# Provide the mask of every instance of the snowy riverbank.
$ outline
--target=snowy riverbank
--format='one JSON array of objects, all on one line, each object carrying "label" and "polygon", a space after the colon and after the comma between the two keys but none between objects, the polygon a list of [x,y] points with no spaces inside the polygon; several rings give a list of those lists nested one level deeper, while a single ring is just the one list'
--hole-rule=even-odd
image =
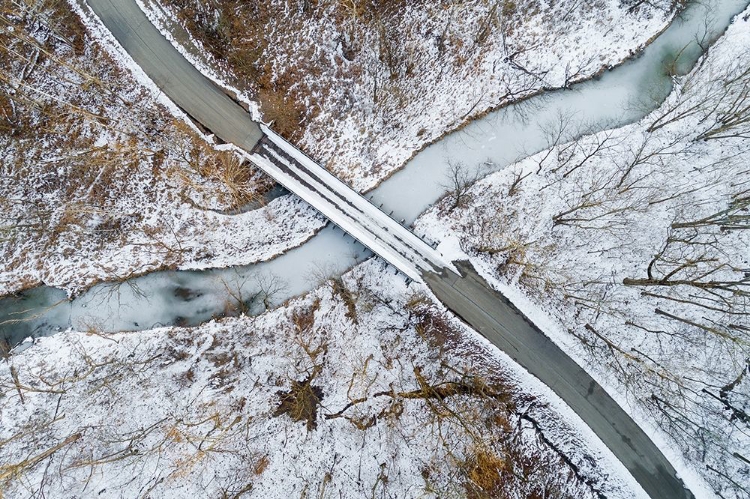
[{"label": "snowy riverbank", "polygon": [[[694,72],[683,78],[666,103],[639,123],[557,145],[476,183],[461,206],[450,213],[448,200],[418,221],[418,230],[441,233],[456,254],[468,253],[478,268],[535,319],[551,316],[544,329],[617,397],[654,436],[686,476],[701,475],[724,497],[742,497],[750,443],[745,414],[748,402],[746,289],[747,249],[750,245],[746,222],[749,148],[747,121],[750,22],[745,11]],[[576,128],[575,116],[561,124]]]}]

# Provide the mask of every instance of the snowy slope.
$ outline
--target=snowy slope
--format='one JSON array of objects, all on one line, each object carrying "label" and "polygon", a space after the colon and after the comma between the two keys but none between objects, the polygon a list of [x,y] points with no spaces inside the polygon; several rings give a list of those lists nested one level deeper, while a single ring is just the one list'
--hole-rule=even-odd
[{"label": "snowy slope", "polygon": [[[487,493],[496,497],[526,497],[545,493],[554,497],[593,498],[598,490],[610,497],[632,498],[636,486],[623,474],[619,463],[592,439],[589,431],[549,392],[427,298],[416,284],[409,288],[377,261],[370,261],[304,297],[257,318],[226,319],[193,329],[163,329],[131,334],[95,335],[70,332],[47,338],[0,365],[0,481],[7,497],[49,496],[104,497],[171,497],[231,495],[246,497],[281,498],[305,493],[321,497],[447,497]],[[309,403],[283,412],[281,401],[295,387]],[[432,390],[445,390],[441,398],[429,396]]]},{"label": "snowy slope", "polygon": [[[445,253],[468,254],[478,267],[523,309],[546,324],[546,331],[625,404],[690,480],[698,492],[703,477],[721,497],[746,497],[747,456],[750,452],[746,414],[750,400],[747,370],[747,275],[750,235],[747,230],[750,145],[747,122],[750,55],[750,10],[740,16],[694,72],[679,80],[679,86],[662,107],[636,124],[556,146],[479,182],[472,190],[473,199],[466,208],[448,214],[445,206],[435,208],[418,222],[419,230],[441,232],[446,240]],[[577,126],[573,117],[566,125]]]}]

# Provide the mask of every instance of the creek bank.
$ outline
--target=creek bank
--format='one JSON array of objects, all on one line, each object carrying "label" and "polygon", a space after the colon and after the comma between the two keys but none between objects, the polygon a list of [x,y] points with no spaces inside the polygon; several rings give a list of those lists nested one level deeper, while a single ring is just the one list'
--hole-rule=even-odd
[{"label": "creek bank", "polygon": [[[544,127],[565,113],[575,114],[580,126],[574,133],[562,134],[561,140],[569,140],[579,133],[590,133],[636,121],[657,107],[671,90],[673,74],[664,72],[666,66],[684,74],[697,62],[703,50],[694,42],[703,28],[702,6],[693,4],[637,58],[571,89],[546,93],[506,107],[469,124],[460,131],[448,135],[440,142],[424,149],[409,164],[367,195],[374,204],[392,208],[395,218],[409,224],[445,193],[444,178],[452,161],[461,161],[474,165],[490,162],[491,167],[481,173],[488,174],[548,146],[548,132]],[[369,251],[336,229],[328,227],[301,245],[272,260],[253,265],[201,271],[156,272],[124,283],[102,283],[72,301],[59,306],[59,290],[39,288],[22,300],[0,300],[0,334],[13,345],[27,335],[38,336],[70,328],[83,329],[92,328],[107,331],[148,329],[155,326],[179,323],[195,324],[226,313],[227,303],[253,295],[273,281],[288,282],[286,286],[277,286],[270,303],[277,304],[312,289],[319,281],[309,275],[330,276],[342,272],[370,256]],[[748,1],[724,0],[713,13],[715,23],[711,38],[717,38],[725,30],[733,16],[745,8]],[[193,290],[200,298],[190,301],[188,308],[172,292],[177,287]],[[679,54],[679,60],[669,60],[670,54]]]}]

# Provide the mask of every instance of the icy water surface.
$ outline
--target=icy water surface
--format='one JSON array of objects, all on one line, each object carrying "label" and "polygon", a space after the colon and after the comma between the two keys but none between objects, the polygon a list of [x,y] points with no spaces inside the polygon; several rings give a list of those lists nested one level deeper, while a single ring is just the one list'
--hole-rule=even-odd
[{"label": "icy water surface", "polygon": [[[393,211],[394,218],[410,223],[445,193],[444,184],[449,161],[459,161],[470,166],[486,164],[481,173],[488,174],[549,146],[546,131],[563,116],[570,116],[577,125],[569,128],[564,136],[567,141],[584,131],[590,133],[635,122],[659,106],[672,89],[673,75],[687,74],[703,52],[698,41],[705,45],[724,31],[733,16],[746,8],[749,0],[718,0],[710,5],[695,2],[638,58],[604,73],[601,77],[563,90],[547,92],[490,114],[422,151],[400,171],[367,195],[387,212]],[[254,265],[207,271],[178,271],[156,272],[121,283],[101,283],[72,301],[67,300],[64,291],[43,286],[13,297],[0,300],[0,339],[13,346],[28,336],[38,337],[67,329],[106,331],[128,331],[148,329],[162,325],[196,325],[211,318],[241,312],[256,313],[312,289],[325,277],[340,274],[372,255],[363,246],[337,229],[329,226],[305,244],[270,261]]]},{"label": "icy water surface", "polygon": [[330,276],[339,275],[372,255],[367,249],[339,229],[329,225],[308,242],[275,259],[253,265],[206,271],[158,271],[120,283],[105,283],[97,285],[71,301],[67,300],[65,291],[49,287],[34,288],[18,296],[0,300],[0,338],[13,346],[29,336],[36,337],[71,328],[82,331],[134,331],[169,325],[196,325],[212,318],[238,312],[261,313],[267,305],[276,305],[291,297],[305,293]]},{"label": "icy water surface", "polygon": [[549,147],[548,136],[544,131],[558,126],[561,116],[569,117],[571,121],[561,143],[572,140],[583,133],[593,133],[634,123],[653,111],[666,99],[673,86],[673,75],[685,75],[693,68],[703,52],[697,40],[705,46],[722,34],[733,17],[747,8],[748,0],[716,0],[709,2],[695,2],[637,58],[604,73],[598,78],[574,85],[571,89],[550,91],[492,113],[422,151],[408,165],[373,192],[373,200],[394,210],[394,216],[410,223],[446,192],[444,186],[449,161],[461,162],[470,167],[490,162],[480,173],[490,173]]}]

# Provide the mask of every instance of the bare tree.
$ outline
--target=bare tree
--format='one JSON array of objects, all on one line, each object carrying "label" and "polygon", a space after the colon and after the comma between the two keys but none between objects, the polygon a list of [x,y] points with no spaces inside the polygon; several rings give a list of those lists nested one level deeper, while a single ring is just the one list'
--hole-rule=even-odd
[{"label": "bare tree", "polygon": [[451,201],[448,211],[452,212],[456,209],[463,206],[470,198],[470,191],[472,187],[477,181],[479,177],[479,172],[477,168],[473,169],[469,167],[464,163],[458,161],[448,160],[448,170],[445,175],[445,182],[440,185],[448,192],[448,196]]}]

